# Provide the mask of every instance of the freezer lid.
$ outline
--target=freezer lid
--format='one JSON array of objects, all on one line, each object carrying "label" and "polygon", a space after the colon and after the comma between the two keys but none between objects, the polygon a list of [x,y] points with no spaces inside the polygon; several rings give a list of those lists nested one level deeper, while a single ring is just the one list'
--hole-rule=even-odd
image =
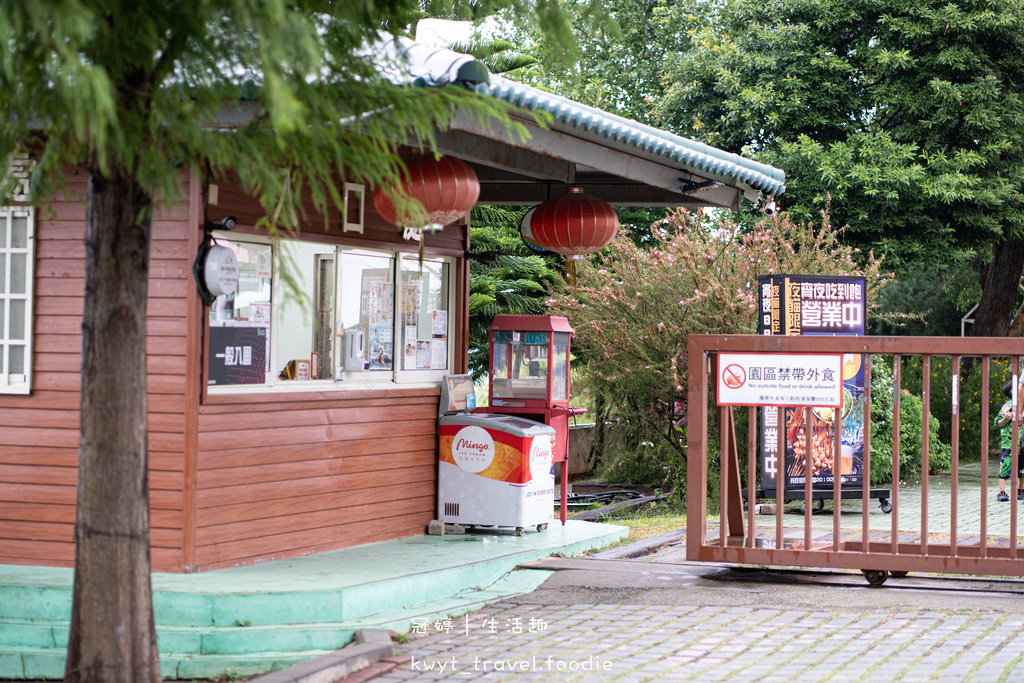
[{"label": "freezer lid", "polygon": [[489,414],[478,413],[480,414],[462,414],[446,415],[439,418],[439,424],[443,426],[476,426],[487,429],[500,431],[522,437],[556,434],[554,428],[546,424],[511,415]]}]

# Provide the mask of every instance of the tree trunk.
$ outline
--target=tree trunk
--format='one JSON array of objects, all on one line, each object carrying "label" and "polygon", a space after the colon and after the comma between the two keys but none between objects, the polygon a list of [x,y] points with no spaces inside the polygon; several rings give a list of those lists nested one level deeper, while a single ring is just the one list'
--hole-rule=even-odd
[{"label": "tree trunk", "polygon": [[92,168],[89,186],[86,238],[85,303],[82,328],[81,427],[77,510],[75,530],[76,549],[71,627],[65,674],[65,681],[160,681],[151,590],[150,571],[146,379],[146,317],[151,231],[151,197],[141,189],[134,175],[106,178]]},{"label": "tree trunk", "polygon": [[971,331],[971,336],[985,336],[1004,337],[1008,335],[1016,312],[1020,278],[1024,265],[1024,239],[1008,239],[995,245],[992,251],[992,260],[987,263],[981,263],[978,268],[982,294],[980,304],[975,315],[975,321]]}]

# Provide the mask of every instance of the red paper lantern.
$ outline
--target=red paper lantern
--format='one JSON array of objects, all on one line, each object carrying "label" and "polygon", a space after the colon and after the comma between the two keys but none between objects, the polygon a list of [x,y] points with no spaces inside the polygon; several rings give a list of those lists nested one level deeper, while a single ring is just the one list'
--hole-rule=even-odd
[{"label": "red paper lantern", "polygon": [[406,161],[407,172],[401,187],[397,189],[396,194],[418,201],[422,208],[418,212],[414,204],[408,207],[406,215],[400,217],[395,203],[380,188],[376,188],[373,199],[376,210],[384,219],[398,227],[435,232],[467,215],[476,203],[480,193],[480,183],[473,169],[460,159],[448,156],[437,159],[433,155],[412,158]]},{"label": "red paper lantern", "polygon": [[579,188],[570,188],[568,193],[558,198],[548,200],[535,207],[529,222],[529,228],[533,241],[546,249],[564,256],[567,261],[567,274],[574,270],[573,262],[608,245],[616,236],[619,224],[618,216],[612,206],[606,201],[586,194]]}]

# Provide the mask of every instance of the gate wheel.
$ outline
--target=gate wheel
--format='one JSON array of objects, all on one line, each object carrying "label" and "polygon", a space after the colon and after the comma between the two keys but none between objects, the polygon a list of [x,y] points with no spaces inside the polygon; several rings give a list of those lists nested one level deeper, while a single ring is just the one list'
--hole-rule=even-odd
[{"label": "gate wheel", "polygon": [[884,570],[862,570],[866,579],[871,586],[880,586],[884,584],[888,577],[888,572]]},{"label": "gate wheel", "polygon": [[886,514],[890,514],[892,510],[892,505],[888,498],[880,498],[880,505],[882,512]]}]

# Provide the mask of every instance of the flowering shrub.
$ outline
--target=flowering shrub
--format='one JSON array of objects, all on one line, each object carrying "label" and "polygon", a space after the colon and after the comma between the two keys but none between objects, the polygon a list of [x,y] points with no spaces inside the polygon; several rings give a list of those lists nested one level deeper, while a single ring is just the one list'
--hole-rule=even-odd
[{"label": "flowering shrub", "polygon": [[[687,336],[692,333],[756,333],[757,276],[776,273],[866,276],[869,313],[874,311],[877,293],[892,277],[881,272],[881,260],[841,244],[824,211],[821,226],[794,223],[782,212],[744,232],[725,215],[716,219],[679,209],[652,227],[653,245],[640,247],[627,235],[621,235],[601,256],[579,268],[577,287],[568,287],[548,301],[553,313],[567,316],[576,332],[573,348],[576,363],[585,364],[586,389],[604,399],[619,424],[618,453],[606,454],[605,472],[613,477],[617,469],[649,484],[679,485],[685,473],[686,370]],[[719,466],[712,461],[709,476],[713,477]]]}]

